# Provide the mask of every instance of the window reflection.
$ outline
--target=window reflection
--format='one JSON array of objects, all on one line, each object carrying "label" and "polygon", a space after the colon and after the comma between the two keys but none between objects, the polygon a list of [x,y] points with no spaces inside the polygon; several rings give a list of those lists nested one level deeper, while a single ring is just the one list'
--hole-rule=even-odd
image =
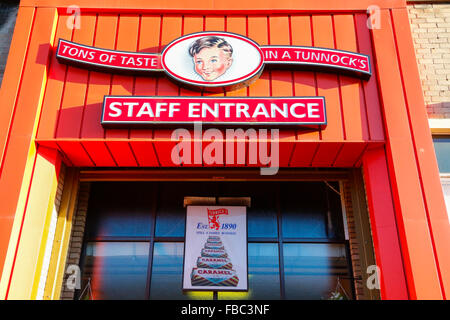
[{"label": "window reflection", "polygon": [[434,136],[433,139],[434,146],[438,163],[439,171],[442,173],[450,173],[450,137],[446,136]]},{"label": "window reflection", "polygon": [[189,299],[212,299],[212,292],[191,293],[182,291],[183,256],[184,248],[184,243],[161,243],[159,242],[154,244],[153,261],[152,273],[151,280],[150,299],[161,300],[169,300],[176,299],[180,300]]},{"label": "window reflection", "polygon": [[[123,300],[132,299],[134,300],[145,299],[148,262],[149,243],[135,242],[96,242],[94,243],[87,243],[82,277],[83,281],[82,288],[83,295],[80,299],[109,300]],[[90,278],[91,290],[84,290]]]},{"label": "window reflection", "polygon": [[[281,184],[280,193],[280,200],[282,219],[282,236],[285,238],[343,239],[342,212],[340,201],[340,196],[323,182],[311,182],[309,183],[285,183]],[[338,184],[329,183],[337,190],[339,189]]]},{"label": "window reflection", "polygon": [[259,195],[252,198],[252,206],[247,210],[248,220],[248,238],[256,237],[260,238],[262,237],[273,238],[277,238],[277,217],[276,204],[273,197],[267,197],[267,195]]},{"label": "window reflection", "polygon": [[184,196],[199,196],[212,197],[217,196],[215,191],[214,184],[201,182],[182,183],[167,182],[158,184],[159,191],[158,195],[159,201],[156,214],[156,225],[155,236],[160,237],[184,237],[185,228],[186,208],[183,207]]},{"label": "window reflection", "polygon": [[221,184],[221,196],[226,197],[251,197],[251,206],[247,208],[248,222],[248,238],[260,238],[264,237],[269,238],[276,238],[278,229],[277,224],[277,209],[275,193],[278,186],[277,182],[243,182],[238,184],[231,182],[226,182]]},{"label": "window reflection", "polygon": [[178,186],[169,187],[170,185],[162,183],[160,187],[159,197],[161,198],[156,213],[156,225],[155,236],[180,236],[184,236],[185,226],[185,217],[186,213],[183,207],[183,202],[184,196]]},{"label": "window reflection", "polygon": [[150,225],[151,221],[149,213],[151,212],[152,202],[152,198],[151,193],[154,192],[149,183],[109,182],[99,182],[92,184],[89,202],[89,212],[88,216],[86,234],[88,238],[103,237],[139,237],[150,236]]},{"label": "window reflection", "polygon": [[282,222],[282,229],[283,237],[292,238],[327,238],[326,227],[326,199],[324,193],[324,187],[322,183],[298,184],[289,184],[282,184],[280,194],[281,198]]},{"label": "window reflection", "polygon": [[[285,284],[285,293],[287,299],[329,299],[337,287],[340,294],[348,299],[352,299],[351,285],[348,272],[348,266],[346,254],[345,245],[341,244],[310,244],[291,243],[283,245]],[[338,287],[338,279],[341,286],[343,287]]]},{"label": "window reflection", "polygon": [[274,243],[248,243],[248,270],[249,292],[222,292],[218,294],[219,299],[242,299],[275,300],[280,299],[280,286],[279,265],[278,244]]}]

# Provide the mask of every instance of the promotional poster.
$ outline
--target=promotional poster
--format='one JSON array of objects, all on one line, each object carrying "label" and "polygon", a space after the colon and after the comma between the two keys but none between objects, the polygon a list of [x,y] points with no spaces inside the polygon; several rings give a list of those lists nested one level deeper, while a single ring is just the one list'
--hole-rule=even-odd
[{"label": "promotional poster", "polygon": [[243,291],[248,290],[247,267],[247,230],[246,207],[242,206],[187,206],[186,235],[183,278],[183,290]]}]

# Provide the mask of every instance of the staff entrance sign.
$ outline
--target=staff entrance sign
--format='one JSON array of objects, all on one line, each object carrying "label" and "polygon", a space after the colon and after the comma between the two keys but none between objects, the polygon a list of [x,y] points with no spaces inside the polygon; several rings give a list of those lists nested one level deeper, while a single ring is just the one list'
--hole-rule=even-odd
[{"label": "staff entrance sign", "polygon": [[204,124],[276,125],[317,125],[322,126],[326,125],[325,101],[324,97],[277,97],[261,98],[253,97],[249,98],[227,97],[214,98],[208,97],[160,97],[114,96],[105,96],[104,100],[102,118],[102,125],[106,126],[166,124],[185,124],[200,121]]},{"label": "staff entrance sign", "polygon": [[183,279],[183,290],[234,291],[248,291],[247,242],[247,222],[245,206],[188,206],[187,208]]}]

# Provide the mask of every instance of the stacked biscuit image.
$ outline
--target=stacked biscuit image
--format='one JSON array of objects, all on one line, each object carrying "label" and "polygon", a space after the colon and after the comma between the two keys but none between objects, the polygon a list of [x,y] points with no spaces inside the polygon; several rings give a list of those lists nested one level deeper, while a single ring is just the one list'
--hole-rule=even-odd
[{"label": "stacked biscuit image", "polygon": [[191,284],[194,286],[237,286],[239,279],[236,273],[225,249],[219,236],[209,236],[204,246],[201,251],[201,255],[197,260],[197,267],[193,268],[191,276]]}]

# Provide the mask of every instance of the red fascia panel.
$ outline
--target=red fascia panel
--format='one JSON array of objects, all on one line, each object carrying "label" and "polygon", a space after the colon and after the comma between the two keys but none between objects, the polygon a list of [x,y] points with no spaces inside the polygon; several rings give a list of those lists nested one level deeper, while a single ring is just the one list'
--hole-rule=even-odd
[{"label": "red fascia panel", "polygon": [[328,142],[326,143],[320,143],[318,149],[315,154],[311,166],[314,167],[326,167],[331,166],[334,162],[339,152],[343,148],[344,143],[340,142]]},{"label": "red fascia panel", "polygon": [[[59,150],[64,154],[66,158],[68,158],[73,165],[79,167],[91,167],[96,165],[90,157],[80,140],[59,140],[55,141],[58,146]],[[41,143],[37,140],[38,145]]]},{"label": "red fascia panel", "polygon": [[442,299],[442,290],[430,232],[414,147],[414,142],[408,117],[408,110],[403,90],[402,77],[398,61],[402,56],[398,56],[396,38],[411,35],[394,34],[391,13],[387,10],[381,10],[380,16],[382,28],[372,30],[373,35],[379,86],[381,91],[381,97],[387,140],[387,157],[394,198],[395,208],[400,235],[400,240],[408,283],[409,294],[412,299]]},{"label": "red fascia panel", "polygon": [[131,148],[135,156],[137,161],[141,167],[158,167],[159,165],[154,146],[153,142],[149,141],[132,140],[130,143]]},{"label": "red fascia panel", "polygon": [[118,166],[123,167],[132,167],[139,166],[139,164],[128,141],[116,141],[106,140],[106,144],[111,152]]},{"label": "red fascia panel", "polygon": [[[171,141],[172,130],[158,130],[155,139],[145,140],[107,140],[103,139],[97,140],[68,139],[38,140],[37,144],[43,146],[60,150],[65,158],[68,165],[84,167],[172,167],[180,165],[172,161],[172,153],[181,139]],[[356,167],[365,149],[369,147],[379,146],[381,143],[353,142],[302,142],[291,139],[279,142],[279,167]],[[225,130],[220,131],[223,138],[219,138],[217,142],[222,143],[223,155],[222,163],[207,164],[203,160],[203,154],[209,155],[213,146],[209,144],[214,140],[204,137],[200,149],[199,144],[195,145],[198,140],[194,135],[194,131],[191,129],[187,138],[191,154],[190,163],[185,163],[180,166],[195,167],[207,166],[222,167],[259,167],[263,165],[259,154],[254,160],[249,158],[249,149],[255,148],[259,152],[259,144],[264,142],[270,156],[276,150],[272,150],[270,130],[268,130],[267,140],[250,140],[246,137],[245,146],[245,163],[241,163],[237,155],[239,145],[237,141],[232,144],[234,149],[234,160],[227,162],[226,153],[227,147]],[[194,155],[199,149],[202,154]],[[178,154],[176,148],[174,154]]]},{"label": "red fascia panel", "polygon": [[[340,150],[332,166],[335,167],[358,167],[357,163],[364,153],[369,144],[367,143],[349,142],[344,144]],[[371,143],[370,146],[376,145],[376,143]]]},{"label": "red fascia panel", "polygon": [[315,141],[307,142],[297,141],[294,147],[293,152],[290,163],[290,167],[310,167],[312,163],[314,157],[317,151],[319,146],[319,142],[313,142]]},{"label": "red fascia panel", "polygon": [[[272,12],[276,13],[283,12],[302,12],[323,11],[328,12],[347,11],[366,11],[369,6],[376,5],[381,8],[402,8],[406,7],[406,0],[342,0],[338,2],[331,0],[312,1],[308,0],[280,0],[275,2],[270,0],[255,0],[243,2],[239,0],[218,1],[210,0],[201,0],[194,2],[187,2],[183,0],[177,0],[168,2],[163,0],[148,1],[144,0],[130,0],[126,2],[119,0],[98,0],[94,2],[89,0],[78,0],[77,5],[84,9],[91,9],[117,12],[117,10],[139,12],[145,11],[158,12],[178,12],[217,13],[225,14],[246,12],[250,13],[261,12]],[[71,0],[22,0],[20,6],[45,7],[57,7],[64,9],[72,5]]]},{"label": "red fascia panel", "polygon": [[450,241],[450,227],[439,176],[439,172],[435,153],[428,123],[426,110],[420,83],[419,73],[415,63],[416,59],[409,24],[408,14],[406,9],[397,9],[392,11],[392,17],[393,25],[396,36],[398,54],[401,58],[399,64],[402,75],[405,99],[407,107],[415,153],[428,221],[438,268],[444,299],[450,296],[450,251],[448,248]]},{"label": "red fascia panel", "polygon": [[99,167],[113,167],[117,166],[117,162],[116,162],[106,144],[107,143],[99,143],[98,141],[86,140],[81,140],[83,146],[85,150],[89,155],[95,165]]},{"label": "red fascia panel", "polygon": [[403,266],[403,261],[398,232],[392,192],[390,185],[390,178],[387,166],[384,148],[377,148],[366,151],[363,158],[363,163],[364,177],[369,210],[376,261],[377,265],[380,269],[380,284],[381,298],[391,300],[403,300],[408,299],[408,292],[405,273]]}]

